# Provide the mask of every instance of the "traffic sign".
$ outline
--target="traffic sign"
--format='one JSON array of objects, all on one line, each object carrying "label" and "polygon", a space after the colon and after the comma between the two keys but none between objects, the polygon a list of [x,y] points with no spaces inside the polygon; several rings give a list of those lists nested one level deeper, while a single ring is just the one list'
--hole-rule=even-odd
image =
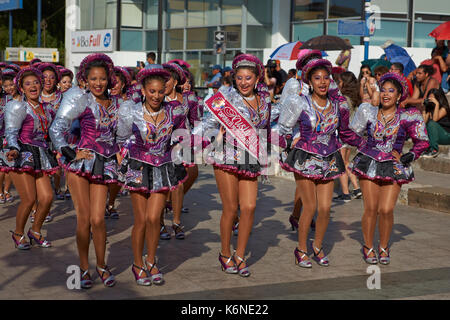
[{"label": "traffic sign", "polygon": [[226,32],[224,31],[215,31],[214,36],[216,42],[221,42],[226,41]]}]

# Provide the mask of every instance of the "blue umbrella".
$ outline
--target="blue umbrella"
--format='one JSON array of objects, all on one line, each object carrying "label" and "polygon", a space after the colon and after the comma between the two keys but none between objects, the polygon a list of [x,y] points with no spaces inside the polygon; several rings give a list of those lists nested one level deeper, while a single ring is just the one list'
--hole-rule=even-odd
[{"label": "blue umbrella", "polygon": [[384,49],[386,56],[389,61],[393,63],[395,62],[399,62],[403,64],[404,68],[404,73],[405,77],[409,75],[409,73],[416,69],[416,66],[414,62],[411,58],[410,56],[405,49],[397,45],[393,44],[391,44],[391,45]]}]

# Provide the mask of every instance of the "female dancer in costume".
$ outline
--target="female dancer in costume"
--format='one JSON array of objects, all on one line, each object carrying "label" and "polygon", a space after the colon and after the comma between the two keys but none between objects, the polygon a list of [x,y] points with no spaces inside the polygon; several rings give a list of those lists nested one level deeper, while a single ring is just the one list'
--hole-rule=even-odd
[{"label": "female dancer in costume", "polygon": [[[389,242],[394,220],[393,213],[402,184],[408,183],[415,178],[410,164],[419,157],[429,146],[425,123],[421,114],[416,108],[403,109],[398,105],[408,97],[408,89],[406,81],[403,77],[394,73],[387,73],[380,78],[381,97],[381,106],[374,106],[368,103],[363,103],[356,112],[350,127],[360,135],[367,133],[367,142],[358,149],[359,153],[355,157],[350,165],[353,172],[359,177],[364,203],[364,214],[362,218],[362,228],[364,240],[363,251],[364,260],[370,264],[376,264],[379,260],[380,264],[390,264]],[[373,241],[377,220],[379,224],[380,242],[378,248],[378,260],[373,247]],[[404,143],[409,136],[412,140],[414,145],[406,154],[401,155]]]},{"label": "female dancer in costume", "polygon": [[[0,167],[7,167],[7,163],[3,149],[4,145],[6,144],[5,137],[5,130],[4,119],[6,104],[10,101],[22,101],[22,97],[18,91],[14,79],[17,75],[17,71],[9,68],[5,68],[1,74],[2,86],[4,91],[4,95],[0,97],[0,147],[2,151],[0,151]],[[14,198],[9,192],[12,182],[10,175],[6,172],[0,171],[0,203],[13,202]]]},{"label": "female dancer in costume", "polygon": [[312,246],[315,260],[322,266],[329,266],[329,261],[322,250],[322,243],[328,224],[334,184],[334,180],[346,170],[339,151],[340,145],[339,138],[345,143],[352,145],[359,145],[361,139],[348,128],[349,110],[340,97],[335,97],[329,93],[331,68],[331,63],[323,59],[312,59],[302,69],[302,81],[310,86],[310,94],[305,96],[291,95],[286,100],[279,118],[280,134],[285,135],[292,134],[292,130],[298,122],[300,135],[292,144],[292,148],[287,155],[283,152],[281,164],[282,168],[290,172],[294,172],[297,188],[301,190],[300,195],[303,205],[303,210],[299,222],[298,246],[294,251],[296,262],[300,267],[311,268],[312,264],[307,254],[307,239],[310,225],[317,208],[318,213],[316,224],[315,240]]},{"label": "female dancer in costume", "polygon": [[[138,81],[142,87],[142,93],[145,98],[144,103],[127,103],[119,110],[118,142],[123,145],[121,154],[126,154],[121,166],[121,171],[124,175],[125,187],[130,191],[131,195],[134,217],[134,224],[132,232],[132,244],[134,259],[132,270],[137,284],[147,286],[152,284],[161,285],[164,281],[163,276],[156,264],[156,251],[160,235],[160,218],[169,192],[178,188],[182,188],[182,183],[188,178],[184,166],[174,164],[171,153],[173,148],[172,141],[175,129],[185,129],[186,114],[184,108],[178,101],[164,102],[166,86],[171,74],[159,65],[150,65],[147,69],[141,70],[137,76]],[[147,244],[147,254],[143,262],[144,244]]]},{"label": "female dancer in costume", "polygon": [[[116,183],[118,178],[116,154],[119,150],[116,141],[116,134],[119,105],[118,98],[108,96],[108,90],[115,86],[115,77],[112,60],[106,54],[91,54],[84,59],[80,67],[89,91],[80,95],[76,93],[65,97],[50,129],[51,138],[57,150],[62,156],[60,160],[64,164],[68,172],[67,177],[70,191],[77,215],[77,244],[80,260],[81,275],[81,288],[91,288],[93,284],[89,271],[89,262],[88,257],[91,228],[97,258],[96,270],[105,286],[110,287],[115,284],[115,278],[105,263],[106,239],[106,230],[104,217],[108,190],[107,184]],[[80,139],[75,150],[69,146],[66,137],[74,120],[79,120],[80,126]]]},{"label": "female dancer in costume", "polygon": [[[224,152],[222,146],[217,150],[211,152],[209,161],[214,167],[214,172],[223,207],[220,226],[221,234],[221,244],[222,248],[219,254],[219,261],[224,272],[246,277],[250,276],[250,271],[244,259],[246,249],[253,223],[256,204],[258,185],[257,177],[261,175],[263,163],[260,162],[260,154],[250,154],[249,148],[235,142],[228,128],[223,127],[217,117],[210,111],[203,120],[202,125],[194,128],[194,134],[208,136],[211,131],[215,131],[217,137],[215,143],[226,145],[228,150]],[[270,95],[266,86],[259,84],[264,79],[264,67],[257,57],[247,54],[241,54],[235,58],[232,64],[233,68],[236,87],[219,91],[232,106],[239,111],[243,118],[251,124],[249,130],[255,132],[259,129],[268,131],[267,137],[270,137],[270,114],[271,110]],[[238,205],[240,209],[240,219],[237,243],[235,253],[231,254],[230,243],[234,219],[237,215]],[[261,149],[268,142],[263,138],[255,148]]]},{"label": "female dancer in costume", "polygon": [[[16,77],[18,89],[23,96],[23,101],[10,101],[7,105],[5,115],[5,132],[7,143],[6,159],[8,163],[6,170],[11,171],[11,178],[21,198],[16,217],[16,229],[11,235],[17,249],[28,250],[34,241],[38,246],[46,248],[51,247],[51,243],[42,236],[41,227],[50,209],[53,200],[52,189],[49,176],[59,169],[57,161],[54,154],[49,148],[48,128],[54,116],[54,111],[48,104],[40,101],[40,97],[44,82],[43,74],[35,68],[29,67],[21,70]],[[24,233],[25,224],[36,201],[37,201],[36,217],[27,235],[31,242],[26,241]]]},{"label": "female dancer in costume", "polygon": [[60,69],[61,79],[58,85],[60,92],[64,94],[67,91],[71,88],[72,88],[72,84],[74,77],[74,75],[72,71],[68,69],[64,68],[62,68]]}]

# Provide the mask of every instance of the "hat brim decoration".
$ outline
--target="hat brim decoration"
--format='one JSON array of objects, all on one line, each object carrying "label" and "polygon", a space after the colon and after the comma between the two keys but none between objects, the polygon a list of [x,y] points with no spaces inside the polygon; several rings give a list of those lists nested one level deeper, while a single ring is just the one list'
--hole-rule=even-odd
[{"label": "hat brim decoration", "polygon": [[57,82],[60,82],[61,80],[61,74],[59,70],[56,65],[55,65],[51,63],[42,63],[37,67],[41,73],[43,73],[45,69],[50,69],[55,73]]},{"label": "hat brim decoration", "polygon": [[175,71],[178,75],[180,80],[178,84],[179,85],[183,85],[186,81],[187,80],[183,70],[178,64],[172,63],[168,63],[166,64],[162,64],[163,68],[167,70],[171,70]]},{"label": "hat brim decoration", "polygon": [[2,73],[0,70],[0,74],[2,78],[8,76],[15,78],[17,75],[19,73],[14,70],[9,68],[5,68]]},{"label": "hat brim decoration", "polygon": [[405,77],[396,73],[386,73],[381,77],[379,82],[380,84],[380,88],[382,87],[385,81],[389,80],[393,80],[399,83],[402,89],[401,97],[400,98],[399,102],[401,102],[408,98],[409,94],[409,91],[407,81]]},{"label": "hat brim decoration", "polygon": [[19,73],[21,69],[20,66],[19,66],[15,64],[8,64],[10,65],[6,65],[5,69],[9,69],[13,70],[17,73]]},{"label": "hat brim decoration", "polygon": [[325,67],[328,71],[328,72],[331,76],[332,69],[332,65],[331,62],[325,59],[315,59],[311,60],[303,67],[302,72],[302,81],[307,84],[309,84],[309,79],[308,81],[309,73],[315,68],[321,66]]},{"label": "hat brim decoration", "polygon": [[124,82],[125,88],[126,88],[131,85],[132,79],[131,80],[131,75],[129,73],[125,68],[117,66],[115,66],[114,69],[115,72],[118,72],[122,74],[125,79],[125,84]]},{"label": "hat brim decoration", "polygon": [[104,61],[108,69],[107,71],[108,75],[108,89],[112,89],[115,85],[116,83],[116,79],[114,69],[114,64],[112,60],[108,55],[101,53],[94,53],[96,54],[91,54],[84,58],[81,63],[80,66],[80,70],[82,73],[82,79],[86,82],[87,82],[87,78],[86,71],[88,69],[89,65],[95,61]]},{"label": "hat brim decoration", "polygon": [[302,70],[305,65],[307,62],[307,60],[313,57],[315,57],[318,59],[322,59],[322,52],[319,50],[303,49],[305,50],[300,50],[300,51],[297,58],[296,67],[297,71]]},{"label": "hat brim decoration", "polygon": [[21,87],[20,88],[20,84],[23,78],[25,73],[29,73],[30,72],[34,74],[39,80],[41,85],[41,91],[42,89],[44,84],[44,80],[43,75],[40,70],[34,67],[27,67],[22,69],[21,69],[19,73],[16,75],[15,79],[14,79],[17,90],[20,94],[23,94],[23,91]]},{"label": "hat brim decoration", "polygon": [[61,76],[61,80],[64,76],[68,76],[72,78],[73,80],[74,76],[74,75],[72,71],[68,69],[64,68],[63,68],[61,69],[60,70]]},{"label": "hat brim decoration", "polygon": [[264,71],[265,69],[263,64],[256,56],[249,54],[241,54],[236,57],[233,61],[232,66],[233,72],[236,73],[236,70],[241,67],[255,67],[258,73],[257,76],[259,82],[262,82],[264,79]]},{"label": "hat brim decoration", "polygon": [[30,61],[30,66],[33,66],[38,63],[42,63],[42,60],[41,60],[37,58],[33,59]]},{"label": "hat brim decoration", "polygon": [[138,74],[135,79],[143,86],[145,79],[151,76],[158,76],[163,78],[166,83],[170,78],[171,74],[160,65],[153,64],[155,65],[151,65],[146,69],[142,69]]}]

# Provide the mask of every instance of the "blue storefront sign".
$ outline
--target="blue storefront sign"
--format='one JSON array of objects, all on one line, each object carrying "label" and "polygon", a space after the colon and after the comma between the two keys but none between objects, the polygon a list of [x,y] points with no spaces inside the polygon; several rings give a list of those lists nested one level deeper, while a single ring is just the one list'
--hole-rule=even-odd
[{"label": "blue storefront sign", "polygon": [[20,9],[23,9],[23,0],[0,0],[0,11],[8,11]]},{"label": "blue storefront sign", "polygon": [[338,35],[345,35],[364,36],[365,34],[365,21],[357,20],[338,20]]}]

